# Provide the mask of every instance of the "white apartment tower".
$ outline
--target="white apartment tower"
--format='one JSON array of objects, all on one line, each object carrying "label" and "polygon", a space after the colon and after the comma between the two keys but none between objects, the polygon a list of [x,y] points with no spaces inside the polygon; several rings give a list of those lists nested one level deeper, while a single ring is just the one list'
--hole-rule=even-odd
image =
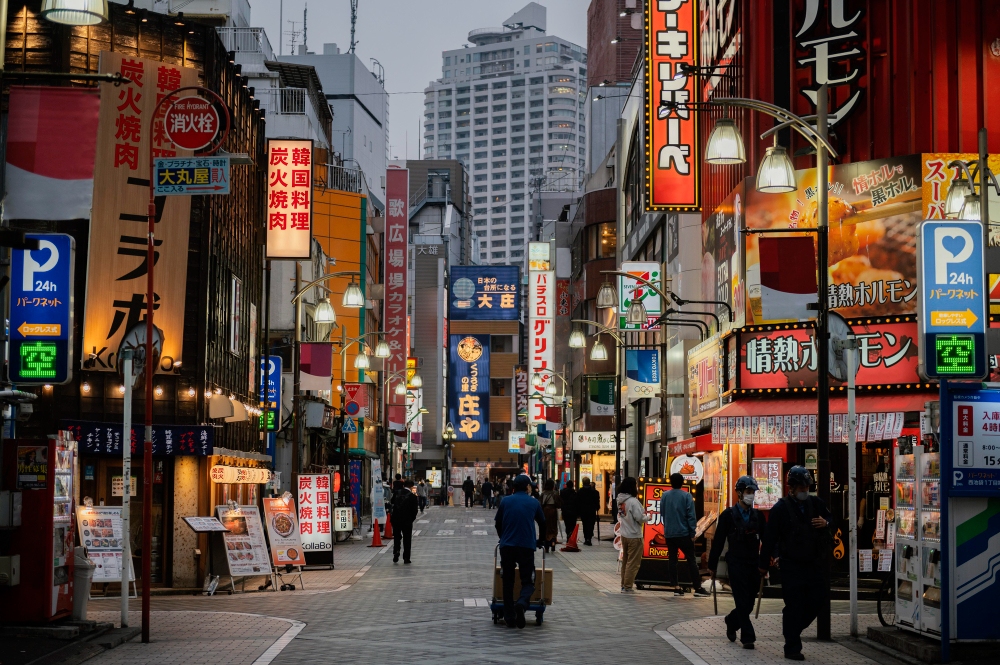
[{"label": "white apartment tower", "polygon": [[524,262],[527,242],[536,238],[540,226],[536,216],[539,192],[550,189],[575,189],[585,171],[586,125],[585,109],[587,56],[585,48],[546,33],[546,8],[533,1],[505,21],[503,27],[471,30],[466,45],[442,52],[442,76],[425,88],[424,159],[459,159],[467,165],[472,199],[472,232],[480,238],[480,262],[484,264],[514,264]]}]

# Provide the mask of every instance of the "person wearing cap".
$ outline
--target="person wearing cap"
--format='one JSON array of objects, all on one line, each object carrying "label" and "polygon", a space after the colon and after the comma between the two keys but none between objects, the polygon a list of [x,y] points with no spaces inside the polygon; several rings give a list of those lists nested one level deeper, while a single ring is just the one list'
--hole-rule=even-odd
[{"label": "person wearing cap", "polygon": [[719,516],[709,556],[708,567],[715,582],[719,559],[725,546],[729,545],[725,557],[735,608],[725,617],[726,635],[731,642],[735,642],[738,629],[743,649],[753,649],[756,636],[750,619],[760,582],[760,574],[757,567],[760,547],[760,536],[767,522],[762,513],[753,507],[758,484],[751,476],[745,475],[739,478],[735,486],[735,504],[724,511]]},{"label": "person wearing cap", "polygon": [[819,498],[808,494],[813,478],[804,466],[793,466],[788,472],[786,478],[788,494],[779,500],[770,511],[758,560],[758,568],[761,575],[765,575],[773,555],[781,572],[782,595],[784,602],[782,625],[784,640],[784,655],[786,659],[801,661],[805,659],[802,653],[801,633],[817,616],[823,597],[827,593],[829,557],[832,552],[833,540],[829,527],[832,519],[829,510]]},{"label": "person wearing cap", "polygon": [[[513,487],[514,491],[499,504],[495,518],[495,528],[500,539],[499,546],[503,591],[504,619],[507,626],[522,628],[526,625],[525,614],[534,591],[534,551],[543,545],[539,535],[544,537],[546,525],[544,514],[540,502],[528,494],[531,479],[522,474],[514,478]],[[517,601],[513,599],[514,575],[518,568],[520,574],[521,590]],[[540,531],[534,530],[536,522]]]}]

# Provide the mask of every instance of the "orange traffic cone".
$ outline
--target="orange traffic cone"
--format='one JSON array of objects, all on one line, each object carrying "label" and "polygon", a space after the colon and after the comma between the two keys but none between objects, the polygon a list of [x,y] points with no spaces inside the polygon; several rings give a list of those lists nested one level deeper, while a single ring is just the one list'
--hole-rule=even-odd
[{"label": "orange traffic cone", "polygon": [[393,534],[391,522],[391,516],[387,514],[387,516],[383,534],[383,537],[388,540],[393,538]]},{"label": "orange traffic cone", "polygon": [[381,532],[378,524],[378,520],[376,519],[373,526],[373,538],[372,542],[368,547],[382,547],[383,545],[381,538]]},{"label": "orange traffic cone", "polygon": [[560,551],[567,552],[577,552],[581,551],[577,545],[577,537],[579,529],[579,525],[577,524],[574,529],[570,537],[568,538],[566,546],[560,548]]}]

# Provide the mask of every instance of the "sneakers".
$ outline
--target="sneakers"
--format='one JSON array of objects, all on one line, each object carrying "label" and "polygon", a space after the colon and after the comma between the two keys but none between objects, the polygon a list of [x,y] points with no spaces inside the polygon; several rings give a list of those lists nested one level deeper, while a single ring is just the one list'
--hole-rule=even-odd
[{"label": "sneakers", "polygon": [[742,643],[742,648],[745,649],[755,649],[754,643],[752,642]]},{"label": "sneakers", "polygon": [[516,625],[519,629],[523,629],[526,625],[525,612],[525,608],[519,604],[515,606],[516,617],[515,621]]},{"label": "sneakers", "polygon": [[621,593],[630,594],[634,594],[635,592],[634,588],[624,588],[624,586],[621,590]]},{"label": "sneakers", "polygon": [[699,587],[694,590],[694,596],[697,597],[707,597],[711,594],[703,589]]},{"label": "sneakers", "polygon": [[404,560],[404,564],[408,565],[412,562],[409,560]]},{"label": "sneakers", "polygon": [[805,659],[804,655],[800,652],[790,654],[786,652],[783,658],[796,661],[804,661]]},{"label": "sneakers", "polygon": [[675,591],[673,595],[676,597],[682,597],[686,594],[685,593],[682,589],[679,589]]}]

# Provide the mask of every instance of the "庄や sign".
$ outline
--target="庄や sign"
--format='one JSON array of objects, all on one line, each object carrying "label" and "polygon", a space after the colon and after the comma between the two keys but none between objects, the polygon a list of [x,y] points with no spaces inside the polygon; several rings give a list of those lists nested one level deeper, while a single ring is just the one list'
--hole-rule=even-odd
[{"label": "\u5e84\u3084 sign", "polygon": [[310,255],[310,245],[312,237],[312,159],[313,145],[311,140],[268,140],[268,183],[266,204],[267,226],[267,246],[266,255],[268,259],[308,259]]},{"label": "\u5e84\u3084 sign", "polygon": [[12,382],[30,384],[64,384],[72,379],[75,241],[71,236],[63,234],[27,234],[26,238],[39,240],[39,250],[11,250],[10,310],[10,356],[7,373]]}]

